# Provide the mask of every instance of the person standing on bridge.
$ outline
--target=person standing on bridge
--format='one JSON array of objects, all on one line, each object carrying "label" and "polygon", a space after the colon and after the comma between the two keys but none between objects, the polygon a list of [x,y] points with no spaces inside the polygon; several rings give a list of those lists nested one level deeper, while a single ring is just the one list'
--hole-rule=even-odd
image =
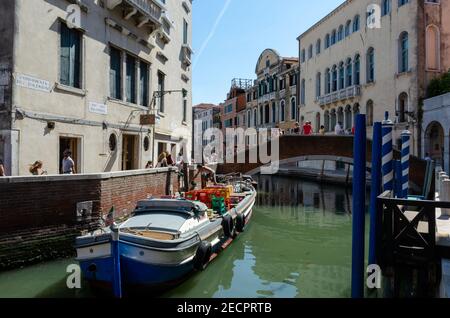
[{"label": "person standing on bridge", "polygon": [[308,121],[307,121],[304,126],[303,129],[303,134],[307,136],[313,135],[312,134],[312,127],[310,122]]},{"label": "person standing on bridge", "polygon": [[340,122],[338,122],[335,127],[335,134],[338,135],[343,135],[344,133],[344,131],[342,127],[342,123]]}]

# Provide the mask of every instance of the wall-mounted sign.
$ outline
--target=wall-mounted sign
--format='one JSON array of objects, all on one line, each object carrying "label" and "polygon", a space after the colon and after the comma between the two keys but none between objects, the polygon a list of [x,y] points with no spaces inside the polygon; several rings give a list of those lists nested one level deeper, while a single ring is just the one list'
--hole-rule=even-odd
[{"label": "wall-mounted sign", "polygon": [[51,91],[50,82],[45,80],[39,79],[31,76],[20,74],[16,74],[15,81],[16,85],[22,87],[30,89],[35,90],[46,92],[50,92]]},{"label": "wall-mounted sign", "polygon": [[89,112],[99,114],[106,115],[108,114],[108,110],[107,105],[102,104],[93,102],[89,102]]},{"label": "wall-mounted sign", "polygon": [[144,126],[147,125],[154,125],[156,122],[156,116],[151,114],[140,115],[140,125]]}]

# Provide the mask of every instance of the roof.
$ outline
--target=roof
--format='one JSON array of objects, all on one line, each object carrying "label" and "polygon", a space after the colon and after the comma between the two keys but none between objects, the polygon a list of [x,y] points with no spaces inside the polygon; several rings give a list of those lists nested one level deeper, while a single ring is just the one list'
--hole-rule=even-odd
[{"label": "roof", "polygon": [[206,103],[203,103],[193,106],[193,109],[196,110],[207,110],[217,107],[219,107],[219,105]]}]

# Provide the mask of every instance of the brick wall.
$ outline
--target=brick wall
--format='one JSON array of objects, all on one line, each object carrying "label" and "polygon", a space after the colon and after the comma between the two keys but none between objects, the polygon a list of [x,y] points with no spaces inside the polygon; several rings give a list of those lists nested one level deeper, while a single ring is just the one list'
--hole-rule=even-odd
[{"label": "brick wall", "polygon": [[[119,217],[132,213],[137,201],[152,196],[160,196],[179,191],[178,176],[176,169],[155,169],[149,170],[110,173],[91,175],[24,177],[0,178],[0,270],[20,266],[26,264],[74,254],[73,246],[74,240],[82,231],[98,228],[100,221],[100,215],[105,215],[113,205]],[[93,201],[93,211],[92,216],[83,220],[78,220],[76,212],[78,202]]]}]

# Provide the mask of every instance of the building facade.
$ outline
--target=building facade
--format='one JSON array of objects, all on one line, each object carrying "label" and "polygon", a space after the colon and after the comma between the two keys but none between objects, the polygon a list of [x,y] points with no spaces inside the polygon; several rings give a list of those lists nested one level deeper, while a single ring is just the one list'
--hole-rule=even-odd
[{"label": "building facade", "polygon": [[420,154],[421,147],[421,101],[426,95],[426,89],[429,81],[450,68],[450,1],[404,0],[348,0],[298,37],[301,75],[300,80],[300,115],[312,122],[317,132],[322,124],[329,133],[333,133],[335,125],[340,122],[347,131],[353,128],[355,114],[364,113],[367,117],[368,134],[371,135],[373,122],[383,120],[387,110],[390,114],[390,118],[395,122],[394,132],[395,142],[398,146],[400,133],[407,128],[413,133],[413,148],[415,154]]},{"label": "building facade", "polygon": [[246,112],[246,121],[244,125],[248,128],[273,128],[278,127],[284,130],[294,129],[296,122],[300,122],[302,118],[299,116],[298,103],[298,89],[299,67],[297,58],[289,58],[281,57],[279,53],[272,49],[267,49],[263,51],[258,59],[255,72],[257,78],[251,88],[247,89],[246,96],[247,101]]},{"label": "building facade", "polygon": [[252,85],[252,80],[244,79],[233,79],[229,93],[227,95],[227,99],[220,105],[221,111],[221,115],[222,127],[223,135],[226,136],[226,130],[229,129],[241,127],[243,126],[246,120],[245,116],[246,102],[246,90]]},{"label": "building facade", "polygon": [[[220,109],[218,105],[210,104],[200,104],[193,107],[194,117],[194,123],[202,127],[196,127],[201,131],[203,136],[208,129],[215,128],[214,123],[215,116],[220,113]],[[209,141],[205,139],[202,142],[203,146],[207,145]]]},{"label": "building facade", "polygon": [[[4,44],[0,49],[1,96],[0,103],[0,152],[9,175],[26,175],[30,164],[40,159],[50,175],[60,173],[62,154],[66,149],[71,149],[78,173],[86,173],[142,169],[148,161],[156,162],[156,157],[164,150],[179,150],[187,139],[190,146],[192,117],[191,80],[192,1],[156,0],[85,0],[77,1],[59,0],[47,1],[5,0],[0,3],[0,27]],[[142,122],[141,115],[154,115],[153,120]]]}]

